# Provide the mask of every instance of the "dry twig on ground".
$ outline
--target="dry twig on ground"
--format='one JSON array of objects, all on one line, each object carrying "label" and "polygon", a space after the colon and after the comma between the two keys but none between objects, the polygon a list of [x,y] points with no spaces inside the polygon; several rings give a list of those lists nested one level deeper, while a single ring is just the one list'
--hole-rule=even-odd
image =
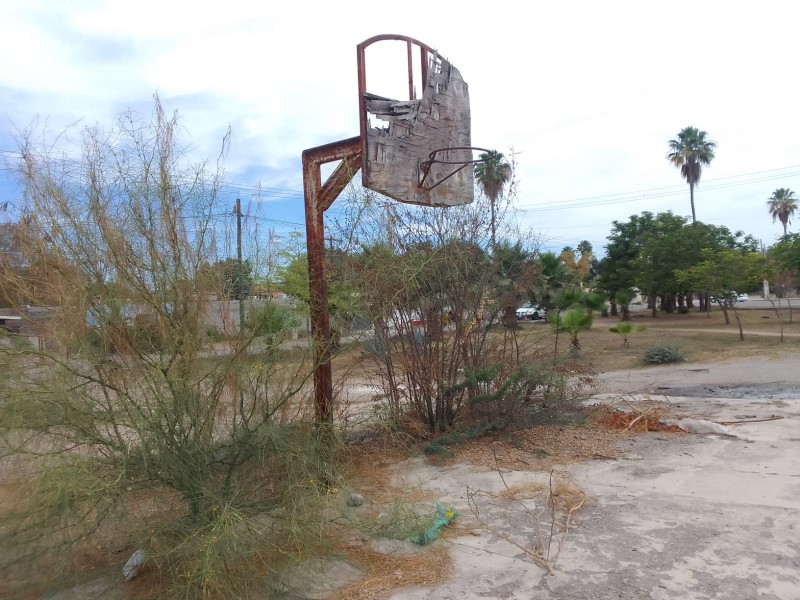
[{"label": "dry twig on ground", "polygon": [[[554,575],[557,562],[573,524],[573,515],[585,505],[589,498],[570,480],[567,472],[551,470],[547,485],[509,486],[498,464],[496,469],[506,491],[493,493],[467,488],[467,500],[471,511],[481,527],[521,550],[535,564],[546,570],[550,575]],[[523,542],[511,535],[500,530],[499,526],[490,524],[481,514],[477,499],[482,497],[510,501],[521,510],[523,515],[531,518],[534,537],[533,544]],[[510,516],[512,509],[505,509],[504,513]],[[533,507],[524,501],[534,501]]]}]

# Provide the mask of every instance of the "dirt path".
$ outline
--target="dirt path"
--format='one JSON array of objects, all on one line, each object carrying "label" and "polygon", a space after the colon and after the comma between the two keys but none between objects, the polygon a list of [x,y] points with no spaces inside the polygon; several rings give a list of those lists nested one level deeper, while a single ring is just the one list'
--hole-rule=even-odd
[{"label": "dirt path", "polygon": [[[738,336],[739,332],[737,328],[723,329],[695,328],[661,327],[655,326],[649,326],[651,330],[669,331],[691,333],[702,333],[729,334]],[[749,330],[745,328],[744,333],[745,338],[749,336],[756,336],[779,337],[782,335],[779,331]],[[785,332],[783,337],[792,337],[796,338],[800,337],[800,333]]]}]

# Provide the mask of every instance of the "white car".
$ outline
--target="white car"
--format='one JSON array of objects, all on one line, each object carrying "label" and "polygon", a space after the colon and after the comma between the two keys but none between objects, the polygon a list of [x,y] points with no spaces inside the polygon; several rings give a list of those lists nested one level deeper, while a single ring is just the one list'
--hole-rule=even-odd
[{"label": "white car", "polygon": [[[737,294],[735,291],[731,293],[732,299],[735,299],[736,302],[744,302],[749,300],[749,295],[746,293]],[[717,298],[714,296],[710,296],[711,303],[717,303]]]},{"label": "white car", "polygon": [[529,320],[539,320],[544,318],[545,314],[545,309],[533,303],[527,303],[516,310],[516,316],[518,320],[528,319]]}]

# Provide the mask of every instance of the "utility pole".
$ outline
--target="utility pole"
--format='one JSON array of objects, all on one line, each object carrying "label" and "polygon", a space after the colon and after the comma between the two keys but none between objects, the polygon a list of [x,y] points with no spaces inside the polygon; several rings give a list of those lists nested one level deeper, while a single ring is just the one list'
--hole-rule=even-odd
[{"label": "utility pole", "polygon": [[238,297],[239,303],[239,332],[240,336],[244,335],[245,322],[244,305],[244,300],[242,292],[243,286],[242,234],[242,216],[240,199],[236,198],[235,214],[237,218],[237,260],[238,264],[237,275],[235,279],[235,284],[234,288]]},{"label": "utility pole", "polygon": [[[768,300],[770,296],[770,292],[769,283],[768,279],[764,278],[762,281],[762,290],[764,298]],[[762,239],[761,242],[761,253],[766,259],[766,249]]]},{"label": "utility pole", "polygon": [[331,235],[329,235],[325,238],[328,242],[328,249],[332,251],[334,248],[334,242],[341,242],[342,240],[338,238],[335,238]]}]

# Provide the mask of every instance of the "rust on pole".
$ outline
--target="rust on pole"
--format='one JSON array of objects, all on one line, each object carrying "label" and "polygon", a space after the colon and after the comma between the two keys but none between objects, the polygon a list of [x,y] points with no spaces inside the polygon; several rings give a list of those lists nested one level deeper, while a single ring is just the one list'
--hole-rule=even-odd
[{"label": "rust on pole", "polygon": [[[472,202],[474,190],[472,169],[465,168],[473,164],[470,127],[468,86],[456,68],[431,47],[411,37],[393,34],[384,34],[372,37],[357,45],[359,136],[305,150],[302,154],[312,335],[314,357],[315,417],[318,424],[332,423],[333,388],[331,364],[332,350],[326,269],[324,214],[360,168],[364,187],[401,202],[431,206],[453,206]],[[388,40],[405,42],[407,57],[405,67],[409,99],[399,101],[381,97],[367,92],[366,49],[374,43]],[[418,49],[422,89],[416,90],[414,84],[414,54]],[[336,161],[341,162],[323,184],[321,175],[321,165]],[[377,126],[370,126],[368,114],[377,117]]]},{"label": "rust on pole", "polygon": [[[326,269],[324,213],[353,177],[361,164],[361,136],[344,140],[305,150],[302,155],[305,204],[311,319],[314,358],[315,418],[318,423],[331,423],[333,415],[332,405],[333,395],[331,362],[332,354]],[[341,162],[323,185],[321,176],[321,165],[339,160]]]},{"label": "rust on pole", "polygon": [[416,97],[414,86],[413,75],[413,46],[411,41],[407,39],[406,43],[407,47],[407,57],[408,79],[408,86],[409,100],[415,99]]}]

